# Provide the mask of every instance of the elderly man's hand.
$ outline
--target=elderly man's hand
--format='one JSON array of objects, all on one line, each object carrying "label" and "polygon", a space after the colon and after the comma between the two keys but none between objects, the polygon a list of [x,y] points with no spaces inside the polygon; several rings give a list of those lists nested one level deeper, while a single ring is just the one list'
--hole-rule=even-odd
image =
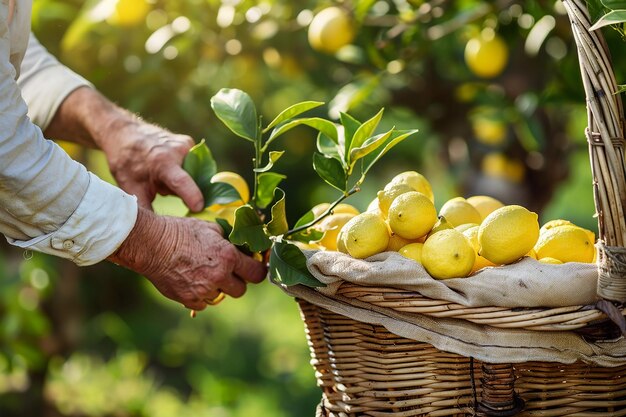
[{"label": "elderly man's hand", "polygon": [[266,275],[267,270],[265,265],[240,252],[230,243],[222,237],[222,230],[218,225],[196,219],[159,216],[140,208],[136,224],[131,233],[109,260],[135,271],[147,277],[163,295],[184,305],[193,310],[202,310],[222,292],[233,297],[240,297],[245,293],[247,284],[261,282]]},{"label": "elderly man's hand", "polygon": [[194,143],[192,138],[185,135],[175,134],[157,126],[146,123],[138,119],[122,119],[113,123],[114,128],[110,130],[111,137],[101,145],[106,154],[110,169],[119,186],[128,193],[137,196],[140,205],[149,209],[157,193],[163,195],[178,195],[192,211],[199,211],[203,209],[204,200],[201,192],[193,180],[181,167],[185,156]]}]

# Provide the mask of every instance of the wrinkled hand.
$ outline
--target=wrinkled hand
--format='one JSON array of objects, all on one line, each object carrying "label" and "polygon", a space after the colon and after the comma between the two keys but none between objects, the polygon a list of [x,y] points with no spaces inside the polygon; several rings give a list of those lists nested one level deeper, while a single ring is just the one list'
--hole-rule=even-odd
[{"label": "wrinkled hand", "polygon": [[233,297],[239,297],[244,294],[248,283],[257,283],[263,280],[267,271],[265,265],[240,252],[236,247],[222,237],[222,229],[216,224],[192,218],[180,218],[156,215],[147,210],[140,208],[136,224],[131,233],[109,260],[146,276],[163,295],[184,305],[188,308],[199,311],[207,307],[207,301],[215,298],[222,292]]},{"label": "wrinkled hand", "polygon": [[178,195],[192,211],[202,211],[204,200],[201,192],[193,180],[181,167],[185,156],[194,143],[193,139],[187,135],[175,134],[155,125],[149,124],[139,119],[135,119],[131,121],[126,120],[109,131],[113,136],[108,142],[112,146],[103,146],[112,173],[120,187],[128,193],[137,196],[139,203],[142,207],[149,208],[157,193],[163,195]]}]

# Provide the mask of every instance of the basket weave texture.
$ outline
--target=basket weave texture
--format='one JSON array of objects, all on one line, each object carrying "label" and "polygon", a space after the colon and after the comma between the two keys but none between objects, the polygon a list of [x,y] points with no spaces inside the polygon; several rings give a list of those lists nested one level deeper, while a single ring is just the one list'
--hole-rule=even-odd
[{"label": "basket weave texture", "polygon": [[[439,344],[436,348],[427,337],[419,340],[401,336],[376,323],[359,321],[349,316],[349,309],[333,311],[296,296],[305,326],[317,382],[323,393],[316,417],[451,416],[626,416],[626,358],[626,351],[611,356],[615,360],[606,366],[581,360],[569,361],[491,361],[483,355],[463,356]],[[399,313],[395,317],[410,314],[431,321],[452,319],[460,329],[467,325],[527,332],[549,332],[582,335],[594,350],[623,339],[618,328],[609,319],[622,324],[626,299],[626,173],[624,163],[624,113],[606,44],[600,31],[589,31],[592,24],[584,0],[564,0],[577,47],[588,113],[587,137],[593,178],[594,200],[599,223],[598,258],[598,300],[597,304],[545,308],[469,307],[426,297],[416,292],[393,288],[342,283],[334,295],[325,295],[364,309]]]}]

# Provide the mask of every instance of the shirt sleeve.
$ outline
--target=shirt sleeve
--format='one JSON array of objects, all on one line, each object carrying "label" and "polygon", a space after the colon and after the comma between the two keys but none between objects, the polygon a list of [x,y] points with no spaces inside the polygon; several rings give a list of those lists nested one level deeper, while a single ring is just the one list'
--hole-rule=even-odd
[{"label": "shirt sleeve", "polygon": [[[105,182],[88,172],[86,168],[73,160],[56,144],[44,138],[41,129],[31,122],[27,115],[27,107],[15,80],[16,70],[10,62],[10,47],[6,3],[0,1],[0,230],[11,244],[24,248],[47,253],[72,260],[79,265],[89,265],[99,262],[114,252],[129,234],[136,220],[137,206],[136,198]],[[48,85],[58,82],[49,79]]]},{"label": "shirt sleeve", "polygon": [[28,108],[28,117],[43,130],[47,128],[61,103],[67,95],[77,88],[83,86],[92,86],[88,81],[62,64],[45,49],[38,41],[31,32],[25,55],[21,64],[18,84]]}]

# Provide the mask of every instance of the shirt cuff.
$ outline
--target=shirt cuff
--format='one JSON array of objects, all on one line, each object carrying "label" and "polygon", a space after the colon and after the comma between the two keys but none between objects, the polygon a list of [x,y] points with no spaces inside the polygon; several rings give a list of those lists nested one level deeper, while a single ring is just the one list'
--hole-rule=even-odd
[{"label": "shirt cuff", "polygon": [[137,199],[133,196],[89,173],[90,177],[90,183],[84,196],[77,208],[63,225],[54,232],[25,241],[20,241],[8,238],[9,243],[22,248],[45,253],[71,260],[79,266],[86,266],[100,262],[116,251],[121,244],[127,237],[135,224],[138,212]]}]

